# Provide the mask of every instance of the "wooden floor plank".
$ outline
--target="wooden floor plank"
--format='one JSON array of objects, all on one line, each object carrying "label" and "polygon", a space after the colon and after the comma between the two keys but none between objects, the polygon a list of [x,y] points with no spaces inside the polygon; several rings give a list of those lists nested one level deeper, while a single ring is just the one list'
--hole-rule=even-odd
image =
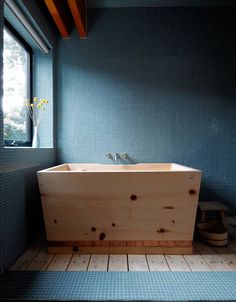
[{"label": "wooden floor plank", "polygon": [[56,255],[50,254],[48,254],[46,249],[44,249],[40,251],[32,261],[28,267],[27,270],[30,271],[45,271],[50,263],[54,257]]},{"label": "wooden floor plank", "polygon": [[201,255],[193,254],[195,255],[185,255],[183,256],[185,259],[191,270],[192,271],[212,271],[208,264],[206,262]]},{"label": "wooden floor plank", "polygon": [[128,255],[128,261],[129,271],[149,271],[149,270],[146,257],[145,255]]},{"label": "wooden floor plank", "polygon": [[200,253],[203,258],[209,266],[213,271],[231,271],[231,269],[230,267],[224,259],[218,254],[217,253],[215,249],[211,247],[201,243],[196,243],[196,247],[197,249]]},{"label": "wooden floor plank", "polygon": [[93,254],[90,259],[89,265],[88,267],[88,271],[107,271],[108,265],[109,256],[106,254],[98,254],[100,255]]},{"label": "wooden floor plank", "polygon": [[87,271],[89,263],[90,257],[90,255],[88,254],[74,254],[67,269],[67,271]]},{"label": "wooden floor plank", "polygon": [[72,254],[56,254],[58,255],[47,254],[46,250],[44,249],[42,240],[38,240],[29,247],[24,253],[12,266],[9,270],[17,270],[42,271],[46,270],[50,271],[87,271],[128,271],[166,271],[170,270],[175,271],[231,271],[236,271],[236,239],[230,239],[227,247],[222,247],[214,248],[200,242],[195,242],[194,244],[193,255],[149,255],[145,256],[144,254],[140,255],[112,255],[103,254],[91,256],[87,254],[75,254],[72,258]]},{"label": "wooden floor plank", "polygon": [[171,271],[191,271],[189,266],[188,265],[186,261],[182,255],[165,255],[166,260]]},{"label": "wooden floor plank", "polygon": [[236,238],[236,218],[234,217],[226,217],[226,224],[229,234],[235,238]]},{"label": "wooden floor plank", "polygon": [[223,260],[228,265],[232,271],[236,271],[236,253],[231,253],[233,254],[226,253],[228,254],[221,254],[220,256]]},{"label": "wooden floor plank", "polygon": [[128,271],[127,256],[128,255],[110,255],[109,260],[109,264],[108,271]]},{"label": "wooden floor plank", "polygon": [[147,255],[147,260],[150,271],[168,271],[170,270],[165,258],[164,255]]},{"label": "wooden floor plank", "polygon": [[221,256],[214,254],[216,255],[207,255],[202,254],[202,256],[207,263],[213,271],[231,271],[231,269],[227,263]]},{"label": "wooden floor plank", "polygon": [[10,270],[13,271],[23,271],[27,270],[28,267],[32,261],[36,256],[38,254],[42,247],[42,243],[38,241],[36,241],[23,253],[11,267]]},{"label": "wooden floor plank", "polygon": [[209,254],[207,255],[214,254],[212,255],[216,254],[216,251],[211,247],[201,242],[196,242],[195,241],[194,246],[199,253],[202,254]]},{"label": "wooden floor plank", "polygon": [[228,246],[222,247],[214,247],[214,249],[217,253],[221,255],[222,254],[231,254],[235,253],[234,249],[229,245]]},{"label": "wooden floor plank", "polygon": [[216,248],[215,249],[220,256],[228,265],[230,267],[232,271],[236,271],[236,254],[234,250],[231,246],[226,246],[228,247]]},{"label": "wooden floor plank", "polygon": [[228,244],[233,251],[236,252],[236,239],[231,239],[230,241],[229,239],[229,244]]},{"label": "wooden floor plank", "polygon": [[66,271],[72,257],[72,254],[57,254],[52,260],[47,269],[47,271]]}]

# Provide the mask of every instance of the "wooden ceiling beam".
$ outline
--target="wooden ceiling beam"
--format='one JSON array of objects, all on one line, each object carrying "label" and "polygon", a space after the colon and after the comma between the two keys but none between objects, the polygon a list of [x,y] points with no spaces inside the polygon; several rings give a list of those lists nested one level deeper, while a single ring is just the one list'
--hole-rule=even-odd
[{"label": "wooden ceiling beam", "polygon": [[44,0],[45,3],[57,27],[62,37],[66,38],[69,37],[70,34],[72,29],[71,25],[71,21],[69,19],[68,14],[66,14],[65,9],[62,5],[63,1],[59,0]]},{"label": "wooden ceiling beam", "polygon": [[81,38],[86,38],[87,36],[87,9],[86,5],[85,0],[67,0],[77,29]]}]

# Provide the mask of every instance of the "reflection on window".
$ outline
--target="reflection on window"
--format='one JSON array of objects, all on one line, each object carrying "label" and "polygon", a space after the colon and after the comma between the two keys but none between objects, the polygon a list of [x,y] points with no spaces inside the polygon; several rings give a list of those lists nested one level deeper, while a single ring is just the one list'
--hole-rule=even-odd
[{"label": "reflection on window", "polygon": [[4,139],[5,145],[13,145],[19,143],[30,142],[31,130],[30,121],[25,104],[25,100],[30,97],[30,55],[28,51],[9,28],[5,27],[4,30],[4,40],[3,63],[3,103],[4,125]]}]

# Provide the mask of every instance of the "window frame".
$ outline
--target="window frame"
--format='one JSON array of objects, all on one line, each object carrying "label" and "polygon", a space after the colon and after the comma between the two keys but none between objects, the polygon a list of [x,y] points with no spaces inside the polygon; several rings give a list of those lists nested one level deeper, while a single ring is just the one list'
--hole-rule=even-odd
[{"label": "window frame", "polygon": [[[28,99],[32,100],[33,82],[33,72],[32,68],[33,62],[33,52],[32,48],[25,40],[20,34],[11,24],[5,17],[4,20],[4,30],[7,30],[10,35],[23,47],[27,54],[28,58],[27,63],[28,61],[27,68],[27,99]],[[27,115],[28,117],[26,123],[28,140],[27,141],[5,140],[3,137],[4,143],[4,147],[31,147],[32,145],[33,131],[33,124],[31,119],[29,115]],[[4,61],[3,59],[3,63],[4,65]]]}]

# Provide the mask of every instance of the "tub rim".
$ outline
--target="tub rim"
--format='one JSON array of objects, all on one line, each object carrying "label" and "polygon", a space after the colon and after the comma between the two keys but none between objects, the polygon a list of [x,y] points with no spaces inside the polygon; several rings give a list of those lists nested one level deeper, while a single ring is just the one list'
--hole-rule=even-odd
[{"label": "tub rim", "polygon": [[[76,173],[156,173],[187,172],[195,172],[202,173],[202,171],[198,169],[193,168],[179,164],[173,163],[147,163],[125,164],[117,164],[95,163],[64,163],[59,165],[58,165],[41,170],[36,173],[40,173]],[[127,167],[133,166],[138,167],[143,165],[170,165],[170,169],[150,169],[146,168],[136,169],[123,169],[121,168],[129,166]],[[82,167],[81,169],[74,170],[70,170],[70,166],[74,166],[73,165],[83,166]],[[87,167],[92,168],[92,166],[96,166],[101,167],[101,170],[97,169],[93,169],[89,170],[85,168]],[[105,167],[110,167],[113,166],[117,168],[120,167],[121,169],[113,169],[115,170],[107,169],[106,171]]]}]

